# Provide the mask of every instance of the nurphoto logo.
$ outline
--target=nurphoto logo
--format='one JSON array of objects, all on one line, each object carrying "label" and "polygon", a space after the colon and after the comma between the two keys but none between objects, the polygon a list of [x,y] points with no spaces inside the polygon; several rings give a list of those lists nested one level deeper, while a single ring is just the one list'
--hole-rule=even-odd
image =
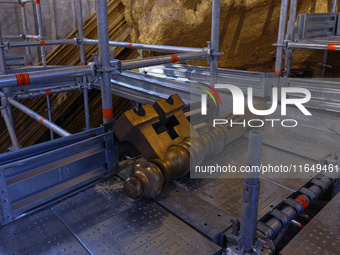
[{"label": "nurphoto logo", "polygon": [[[281,116],[287,116],[287,105],[293,105],[299,109],[304,115],[309,116],[313,115],[303,106],[310,101],[311,97],[310,91],[304,88],[290,87],[281,87],[280,92],[281,97],[279,101],[279,89],[273,86],[272,90],[271,105],[269,109],[261,110],[254,108],[253,88],[249,87],[247,89],[247,105],[250,112],[255,115],[260,116],[267,116],[273,114],[277,109],[280,101],[281,103]],[[241,89],[235,85],[225,84],[216,84],[214,88],[206,84],[201,83],[207,88],[199,88],[206,93],[201,95],[201,115],[207,115],[207,96],[209,95],[217,107],[217,103],[215,97],[216,96],[221,106],[223,105],[222,99],[216,89],[226,89],[232,94],[233,108],[233,115],[245,115],[245,103],[246,97]],[[294,127],[298,124],[296,120],[292,119],[252,119],[247,122],[245,121],[236,124],[243,124],[245,127],[247,123],[249,127],[263,127],[265,122],[271,122],[273,128],[275,122],[281,122],[282,127]],[[233,124],[229,120],[223,119],[214,119],[213,124],[214,128],[216,125]],[[251,123],[257,123],[255,126]],[[290,121],[290,125],[286,124]]]}]

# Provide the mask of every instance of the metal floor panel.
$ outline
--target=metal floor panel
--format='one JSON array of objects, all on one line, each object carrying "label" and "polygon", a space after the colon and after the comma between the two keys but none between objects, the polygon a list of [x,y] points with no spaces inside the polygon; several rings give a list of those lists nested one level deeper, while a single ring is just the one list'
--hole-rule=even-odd
[{"label": "metal floor panel", "polygon": [[[226,212],[232,217],[239,219],[241,215],[242,197],[243,191],[243,187],[244,179],[216,179],[208,183],[195,193],[199,196],[199,197],[215,206],[221,210]],[[262,218],[264,215],[272,210],[272,208],[276,206],[294,192],[269,181],[261,178],[261,183],[259,203],[258,214],[258,219]]]},{"label": "metal floor panel", "polygon": [[141,199],[139,200],[132,200],[127,197],[123,190],[123,182],[115,178],[106,182],[97,185],[53,207],[52,209],[91,253],[96,254],[192,254],[220,254],[221,248],[201,235],[156,203],[150,200]]},{"label": "metal floor panel", "polygon": [[194,194],[189,190],[180,187],[172,183],[169,184],[155,201],[163,206],[182,220],[186,222],[191,226],[210,238],[210,239],[218,243],[223,235],[224,231],[231,227],[231,219],[229,212],[217,207]]},{"label": "metal floor panel", "polygon": [[330,255],[336,255],[340,254],[340,193],[332,199],[300,233],[281,251],[280,255],[290,255],[294,254],[305,255],[319,254]]},{"label": "metal floor panel", "polygon": [[48,209],[9,224],[1,228],[0,229],[0,254],[4,255],[11,254],[15,255],[22,254],[28,254],[30,255],[37,254],[53,255],[58,254],[62,255],[65,254],[78,254],[82,255],[89,254],[65,226],[50,209]]}]

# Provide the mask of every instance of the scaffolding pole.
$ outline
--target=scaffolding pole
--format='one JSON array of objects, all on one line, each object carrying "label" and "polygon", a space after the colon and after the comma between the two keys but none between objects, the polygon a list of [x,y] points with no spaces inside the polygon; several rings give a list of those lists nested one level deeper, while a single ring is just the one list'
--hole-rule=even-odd
[{"label": "scaffolding pole", "polygon": [[[109,41],[109,46],[111,46],[123,48],[137,49],[144,50],[156,51],[161,52],[175,53],[196,52],[200,52],[205,50],[206,49],[199,48],[185,47],[177,46],[157,45],[149,44],[135,43],[123,42]],[[92,39],[83,39],[84,43],[87,44],[98,45],[98,40]]]},{"label": "scaffolding pole", "polygon": [[7,98],[7,100],[9,103],[28,115],[29,116],[37,121],[41,124],[53,131],[62,137],[70,136],[72,134],[70,133],[46,119],[42,116],[23,105],[12,98]]},{"label": "scaffolding pole", "polygon": [[[189,61],[203,59],[208,59],[209,57],[209,53],[204,51],[202,52],[190,53],[176,54],[165,56],[152,57],[148,58],[144,58],[129,60],[125,60],[121,61],[121,68],[122,70],[126,70],[144,67],[172,63]],[[115,61],[110,62],[114,64]]]},{"label": "scaffolding pole", "polygon": [[275,69],[275,73],[279,74],[281,73],[283,57],[284,43],[286,27],[287,14],[288,8],[288,0],[281,0],[281,7],[280,16],[279,27],[278,38],[277,47],[276,58]]},{"label": "scaffolding pole", "polygon": [[28,47],[32,47],[41,46],[41,44],[44,44],[44,46],[53,45],[69,45],[67,44],[77,45],[77,42],[73,39],[63,39],[61,40],[53,40],[39,41],[21,42],[10,42],[8,43],[8,47],[9,49],[14,48]]},{"label": "scaffolding pole", "polygon": [[0,88],[14,87],[37,84],[51,83],[59,81],[68,81],[72,80],[77,77],[85,76],[89,75],[94,76],[94,72],[93,67],[89,66],[75,66],[73,67],[59,68],[51,70],[46,70],[31,72],[16,74],[9,74],[0,76]]},{"label": "scaffolding pole", "polygon": [[6,109],[7,106],[8,108],[8,105],[6,101],[6,98],[2,97],[1,100],[1,112],[3,117],[9,134],[12,144],[12,150],[19,150],[20,148],[19,142],[18,142],[15,130],[13,126],[10,118]]},{"label": "scaffolding pole", "polygon": [[[28,32],[26,18],[25,9],[25,5],[23,4],[19,5],[21,6],[21,13],[23,28],[23,34],[25,37],[25,42],[28,42],[27,36]],[[30,57],[30,51],[29,47],[25,47],[26,54],[29,59]],[[31,65],[30,60],[28,60],[27,63],[27,65]]]},{"label": "scaffolding pole", "polygon": [[[1,107],[0,105],[1,112],[5,122],[7,129],[9,133],[12,144],[13,151],[14,150],[19,150],[20,146],[16,135],[14,122],[12,112],[11,106],[7,104],[6,98],[2,97],[1,98]],[[6,63],[2,38],[1,29],[0,27],[0,73],[1,77],[7,73],[6,68]],[[10,88],[5,88],[2,90],[6,93],[10,92]]]},{"label": "scaffolding pole", "polygon": [[40,40],[40,36],[38,35],[33,35],[25,34],[24,38],[25,36],[25,39],[33,39]]},{"label": "scaffolding pole", "polygon": [[0,0],[0,4],[3,3],[13,3],[18,4],[18,1],[16,0]]},{"label": "scaffolding pole", "polygon": [[[323,50],[327,50],[329,44],[327,43],[310,43],[292,42],[288,42],[288,46],[287,44],[288,49],[292,48],[295,49],[308,49]],[[335,51],[339,51],[340,49],[340,45],[335,44],[334,49]]]},{"label": "scaffolding pole", "polygon": [[[41,56],[43,68],[47,66],[46,59],[45,44],[43,31],[42,18],[40,2],[40,0],[38,1],[36,1],[36,5],[37,19],[38,23],[39,37],[41,48]],[[49,95],[46,95],[47,109],[48,113],[49,121],[52,122],[52,110],[51,106],[50,97]],[[54,138],[53,130],[51,128],[50,131],[50,135],[52,141]]]},{"label": "scaffolding pole", "polygon": [[41,56],[43,67],[46,67],[46,60],[45,47],[43,31],[42,22],[42,17],[41,10],[40,1],[36,1],[36,5],[37,19],[38,25],[39,35],[41,50]]},{"label": "scaffolding pole", "polygon": [[[257,220],[258,204],[260,191],[259,172],[255,172],[253,173],[246,173],[246,178],[244,182],[242,204],[241,215],[240,228],[240,232],[243,241],[244,253],[250,254],[253,249],[257,227]],[[263,135],[262,131],[251,130],[249,134],[248,154],[247,161],[247,165],[251,167],[255,167],[260,168],[262,151]]]},{"label": "scaffolding pole", "polygon": [[46,90],[37,91],[24,93],[15,93],[14,96],[17,100],[31,99],[32,98],[48,95],[52,95],[60,93],[75,91],[80,89],[79,86],[75,85],[76,86],[71,86],[62,88],[58,88]]},{"label": "scaffolding pole", "polygon": [[[80,41],[79,47],[80,51],[80,58],[81,62],[80,65],[86,65],[86,60],[85,49],[83,40],[84,40],[83,24],[82,13],[81,0],[77,0],[76,5],[77,17],[78,33],[78,37]],[[90,123],[89,102],[88,93],[87,78],[85,75],[83,78],[83,87],[84,107],[85,121],[86,125],[85,129],[87,130],[91,128]]]},{"label": "scaffolding pole", "polygon": [[108,28],[107,5],[107,0],[96,0],[97,16],[97,23],[98,39],[99,53],[101,68],[100,74],[101,78],[101,87],[102,103],[103,123],[108,124],[113,122],[112,96],[111,93],[111,68],[110,64],[109,41]]},{"label": "scaffolding pole", "polygon": [[23,35],[19,34],[21,35],[5,35],[4,34],[3,39],[23,39]]},{"label": "scaffolding pole", "polygon": [[4,49],[3,40],[2,42],[1,26],[0,28],[0,75],[6,75],[7,71],[6,70],[6,63]]},{"label": "scaffolding pole", "polygon": [[212,53],[210,67],[210,72],[211,80],[210,84],[213,88],[217,82],[218,74],[218,55],[216,55],[219,49],[219,40],[220,20],[220,0],[213,0],[212,7],[212,16],[211,37],[211,51]]},{"label": "scaffolding pole", "polygon": [[[327,50],[325,50],[323,58],[323,63],[322,74],[322,78],[325,78],[326,76],[326,68],[328,60],[329,55],[329,51]],[[337,7],[337,0],[332,0],[332,3],[330,12],[332,13],[336,13]]]},{"label": "scaffolding pole", "polygon": [[[287,27],[287,31],[286,40],[292,41],[293,37],[294,30],[296,18],[297,10],[297,0],[291,0],[290,5],[290,10],[288,23]],[[293,49],[292,48],[288,48],[286,52],[285,63],[285,76],[288,77],[290,73],[291,66],[292,54]]]}]

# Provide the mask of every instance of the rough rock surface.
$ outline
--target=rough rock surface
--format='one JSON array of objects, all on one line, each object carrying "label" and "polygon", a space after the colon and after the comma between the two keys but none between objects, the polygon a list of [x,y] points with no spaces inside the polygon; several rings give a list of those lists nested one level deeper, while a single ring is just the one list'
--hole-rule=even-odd
[{"label": "rough rock surface", "polygon": [[[223,67],[262,71],[273,71],[276,49],[272,44],[276,44],[281,0],[221,0],[220,48],[224,55],[220,59],[219,65]],[[129,25],[133,27],[132,38],[134,42],[197,47],[206,47],[210,37],[211,9],[212,0],[121,0],[126,7],[126,19]],[[293,67],[304,67],[309,66],[318,72],[323,55],[322,51],[299,50],[294,53]],[[298,13],[307,13],[311,12],[322,13],[330,9],[330,1],[318,0],[299,1]],[[329,59],[332,66],[335,57],[333,51]],[[207,64],[203,61],[195,64]]]}]

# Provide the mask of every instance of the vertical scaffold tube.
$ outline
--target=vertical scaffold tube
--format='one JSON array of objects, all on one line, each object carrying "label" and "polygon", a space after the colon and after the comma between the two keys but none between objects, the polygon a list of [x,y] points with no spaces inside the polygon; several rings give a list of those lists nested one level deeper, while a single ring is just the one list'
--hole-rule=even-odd
[{"label": "vertical scaffold tube", "polygon": [[[21,13],[23,28],[23,32],[25,36],[25,42],[29,41],[28,40],[26,37],[28,33],[27,26],[25,10],[25,5],[23,4],[21,4]],[[26,54],[29,58],[30,56],[30,51],[29,47],[25,47]],[[28,65],[32,64],[30,63],[30,59],[28,59],[27,62]]]},{"label": "vertical scaffold tube", "polygon": [[[329,51],[327,50],[324,52],[323,61],[322,78],[325,78],[326,76],[326,67],[328,60],[329,55]],[[336,13],[337,7],[337,0],[332,0],[332,3],[330,12],[332,13]]]},{"label": "vertical scaffold tube", "polygon": [[42,23],[42,16],[41,11],[40,0],[36,0],[36,7],[37,17],[38,25],[39,35],[41,47],[41,57],[43,66],[46,67],[46,57],[45,50],[44,39]]},{"label": "vertical scaffold tube", "polygon": [[[85,49],[83,39],[84,39],[83,24],[82,13],[81,0],[77,0],[76,5],[77,17],[78,33],[78,37],[80,41],[80,46],[79,44],[80,52],[80,58],[81,62],[80,65],[86,65],[86,60]],[[88,93],[87,80],[85,75],[83,78],[83,83],[84,89],[83,87],[84,107],[86,130],[87,130],[91,128],[90,124],[89,103]]]},{"label": "vertical scaffold tube", "polygon": [[211,81],[210,83],[213,88],[215,84],[216,84],[218,75],[218,56],[213,54],[217,52],[218,52],[219,48],[219,40],[220,20],[220,0],[213,0],[212,7],[212,15],[211,36],[211,46],[212,54],[210,66],[210,71]]},{"label": "vertical scaffold tube", "polygon": [[[244,181],[243,196],[241,214],[240,229],[240,233],[242,237],[242,241],[245,253],[251,252],[253,248],[257,226],[257,216],[259,195],[260,189],[259,172],[255,172],[246,174],[246,180]],[[248,156],[247,161],[247,165],[252,168],[259,168],[261,163],[262,147],[263,135],[261,131],[253,130],[249,132]]]},{"label": "vertical scaffold tube", "polygon": [[100,62],[102,67],[101,74],[101,88],[102,102],[103,120],[104,124],[108,124],[113,122],[112,96],[111,93],[111,76],[110,65],[109,42],[108,28],[107,5],[107,0],[96,0],[97,14],[97,19],[98,41]]},{"label": "vertical scaffold tube", "polygon": [[278,40],[277,45],[278,43],[277,49],[276,56],[275,73],[280,74],[281,72],[282,67],[283,55],[284,46],[283,46],[286,29],[287,12],[288,8],[288,0],[281,0],[281,5],[280,18],[279,25]]},{"label": "vertical scaffold tube", "polygon": [[[297,10],[297,0],[291,0],[290,7],[290,11],[287,29],[287,34],[286,39],[291,41],[293,38],[294,29],[295,25]],[[292,56],[292,50],[291,48],[287,50],[285,60],[285,76],[288,77],[290,73]]]},{"label": "vertical scaffold tube", "polygon": [[[4,97],[1,98],[0,110],[1,108],[1,113],[5,121],[5,123],[11,139],[12,145],[13,150],[19,150],[20,148],[15,131],[13,116],[11,115],[12,111],[11,107],[9,105]],[[2,39],[1,27],[0,30],[0,75],[5,75],[6,73],[6,64],[4,50]],[[5,92],[9,89],[5,88],[2,90]]]},{"label": "vertical scaffold tube", "polygon": [[[41,11],[40,0],[36,0],[36,7],[38,26],[40,43],[41,47],[41,56],[43,67],[46,67],[47,65],[46,61],[45,44],[43,31],[42,22],[42,16]],[[49,121],[52,122],[52,112],[50,100],[50,96],[48,95],[46,95],[47,109],[48,113]],[[50,128],[50,135],[52,141],[54,139],[54,135],[52,130]]]}]

